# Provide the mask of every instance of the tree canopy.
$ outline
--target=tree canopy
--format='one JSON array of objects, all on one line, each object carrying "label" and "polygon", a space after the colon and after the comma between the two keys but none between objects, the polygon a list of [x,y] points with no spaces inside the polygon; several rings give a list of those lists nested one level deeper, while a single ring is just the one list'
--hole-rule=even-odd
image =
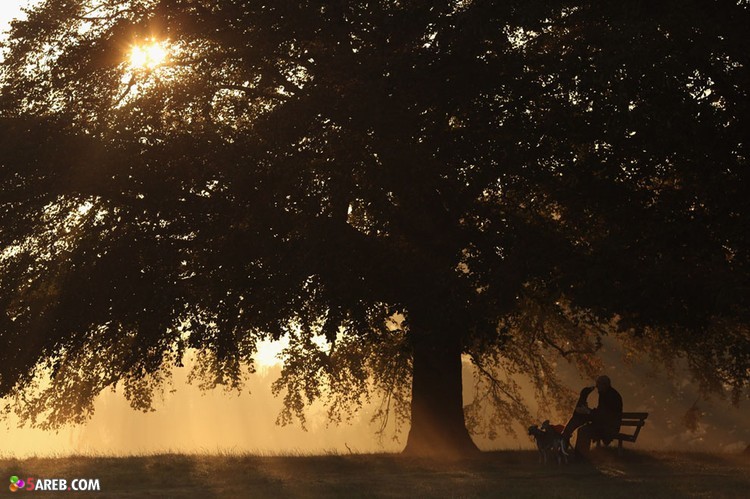
[{"label": "tree canopy", "polygon": [[[606,1],[272,2],[248,0],[46,0],[11,27],[0,79],[0,393],[25,421],[54,425],[87,417],[98,392],[120,382],[136,408],[149,408],[153,391],[192,347],[199,352],[196,372],[206,384],[238,387],[261,339],[289,337],[285,367],[276,388],[285,395],[284,422],[302,416],[306,402],[328,396],[333,418],[344,416],[373,392],[385,394],[385,408],[412,422],[410,441],[418,452],[439,434],[459,434],[466,418],[473,430],[491,432],[496,421],[480,420],[476,407],[461,407],[460,355],[470,355],[498,420],[527,416],[515,376],[531,375],[541,399],[563,402],[552,355],[570,358],[591,375],[597,368],[594,354],[602,334],[621,334],[663,359],[687,358],[695,378],[708,390],[731,389],[738,403],[750,379],[748,232],[748,5],[745,1],[617,2]],[[139,66],[131,51],[157,43],[166,60]],[[446,440],[446,447],[465,446],[468,435]]]}]

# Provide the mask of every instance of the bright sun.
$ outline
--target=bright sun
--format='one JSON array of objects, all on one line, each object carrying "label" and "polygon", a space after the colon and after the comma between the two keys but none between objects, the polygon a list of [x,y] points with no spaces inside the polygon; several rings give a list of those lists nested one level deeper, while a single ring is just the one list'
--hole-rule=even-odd
[{"label": "bright sun", "polygon": [[132,47],[130,55],[130,67],[140,69],[153,69],[163,64],[166,60],[168,54],[164,42],[152,42],[142,45],[136,45]]}]

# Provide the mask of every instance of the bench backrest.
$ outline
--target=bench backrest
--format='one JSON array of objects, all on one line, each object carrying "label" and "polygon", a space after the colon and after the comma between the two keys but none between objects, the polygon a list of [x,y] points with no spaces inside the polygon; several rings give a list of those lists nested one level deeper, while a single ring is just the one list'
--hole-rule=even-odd
[{"label": "bench backrest", "polygon": [[623,412],[622,415],[622,420],[639,420],[643,421],[644,420],[648,417],[649,413],[645,412]]},{"label": "bench backrest", "polygon": [[630,436],[633,442],[636,440],[642,427],[645,425],[645,421],[650,413],[644,412],[623,412],[621,420],[621,427],[626,426],[631,427],[635,427],[635,430],[632,436]]}]

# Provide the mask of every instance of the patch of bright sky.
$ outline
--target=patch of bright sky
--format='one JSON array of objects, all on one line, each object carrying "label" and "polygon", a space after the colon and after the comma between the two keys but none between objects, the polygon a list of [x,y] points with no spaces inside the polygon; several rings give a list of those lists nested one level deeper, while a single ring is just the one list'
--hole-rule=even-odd
[{"label": "patch of bright sky", "polygon": [[258,343],[255,358],[258,367],[262,369],[267,368],[274,365],[281,364],[280,354],[289,344],[288,338],[284,337],[278,341],[272,341],[264,340]]},{"label": "patch of bright sky", "polygon": [[[281,355],[283,350],[289,346],[289,338],[284,336],[277,341],[267,340],[263,340],[257,343],[257,351],[254,357],[257,368],[264,369],[275,365],[282,364],[282,359]],[[312,341],[324,352],[330,352],[331,346],[323,335],[313,336]]]},{"label": "patch of bright sky", "polygon": [[21,9],[29,7],[39,3],[42,0],[0,0],[0,39],[5,37],[10,26],[10,21],[13,19],[18,18],[24,15]]}]

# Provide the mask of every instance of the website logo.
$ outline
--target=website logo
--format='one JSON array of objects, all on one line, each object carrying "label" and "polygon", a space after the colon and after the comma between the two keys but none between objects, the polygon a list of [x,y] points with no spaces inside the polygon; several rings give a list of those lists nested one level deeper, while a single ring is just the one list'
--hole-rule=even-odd
[{"label": "website logo", "polygon": [[20,489],[21,489],[25,486],[25,482],[17,476],[11,476],[10,479],[10,484],[9,488],[11,492],[15,492]]},{"label": "website logo", "polygon": [[93,479],[89,478],[77,478],[70,480],[63,478],[49,478],[29,477],[24,480],[15,475],[10,477],[10,484],[9,488],[12,493],[20,490],[27,491],[100,491],[102,487],[98,478]]}]

